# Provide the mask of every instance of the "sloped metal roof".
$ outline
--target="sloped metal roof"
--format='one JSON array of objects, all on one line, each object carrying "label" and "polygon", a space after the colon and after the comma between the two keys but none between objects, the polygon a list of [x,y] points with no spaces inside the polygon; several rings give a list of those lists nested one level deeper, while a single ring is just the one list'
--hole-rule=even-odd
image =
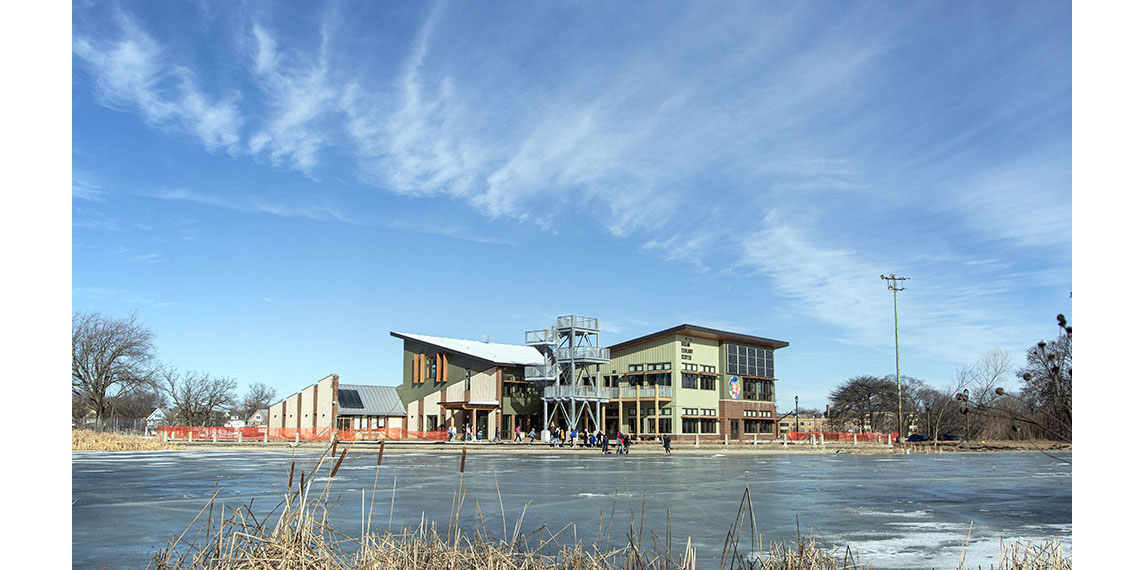
[{"label": "sloped metal roof", "polygon": [[385,416],[404,416],[406,411],[396,391],[396,387],[390,386],[362,385],[345,384],[339,383],[338,390],[352,390],[358,392],[363,408],[346,408],[339,406],[338,415]]},{"label": "sloped metal roof", "polygon": [[464,354],[496,364],[505,364],[521,366],[535,366],[544,364],[544,357],[536,348],[531,346],[489,342],[485,342],[417,334],[396,332],[391,332],[391,335],[400,338],[413,340],[440,347],[453,352]]}]

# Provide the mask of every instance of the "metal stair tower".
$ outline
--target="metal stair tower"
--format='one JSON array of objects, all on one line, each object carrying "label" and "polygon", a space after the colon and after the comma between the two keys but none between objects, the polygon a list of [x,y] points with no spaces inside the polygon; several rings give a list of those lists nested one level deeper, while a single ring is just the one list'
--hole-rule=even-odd
[{"label": "metal stair tower", "polygon": [[586,418],[593,432],[602,430],[600,404],[609,400],[601,388],[598,366],[595,374],[589,370],[589,366],[608,363],[610,359],[610,350],[599,346],[599,322],[597,318],[569,315],[560,317],[547,329],[525,332],[525,344],[535,347],[544,354],[545,364],[541,366],[526,366],[524,379],[543,385],[544,430],[561,419],[568,430],[579,425],[581,418]]}]

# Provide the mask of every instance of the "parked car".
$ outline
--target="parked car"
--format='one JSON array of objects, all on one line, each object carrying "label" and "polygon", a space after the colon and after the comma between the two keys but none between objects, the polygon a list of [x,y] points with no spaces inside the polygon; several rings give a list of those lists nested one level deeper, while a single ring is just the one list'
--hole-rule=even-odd
[{"label": "parked car", "polygon": [[940,441],[960,441],[961,438],[956,434],[948,433],[943,434],[939,434],[938,439]]},{"label": "parked car", "polygon": [[925,434],[912,434],[907,437],[907,441],[912,442],[920,442],[929,441],[929,436]]}]

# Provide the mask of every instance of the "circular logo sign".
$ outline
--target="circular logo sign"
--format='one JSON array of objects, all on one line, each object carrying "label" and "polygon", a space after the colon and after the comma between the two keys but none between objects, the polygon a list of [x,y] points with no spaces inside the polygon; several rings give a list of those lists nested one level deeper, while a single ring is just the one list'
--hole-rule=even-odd
[{"label": "circular logo sign", "polygon": [[728,386],[729,394],[732,399],[738,399],[740,395],[740,381],[737,376],[732,376],[729,381]]}]

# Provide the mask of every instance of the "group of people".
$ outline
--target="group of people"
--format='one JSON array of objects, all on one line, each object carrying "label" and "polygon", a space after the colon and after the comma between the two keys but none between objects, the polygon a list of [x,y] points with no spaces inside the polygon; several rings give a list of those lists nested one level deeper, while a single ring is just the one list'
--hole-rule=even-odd
[{"label": "group of people", "polygon": [[[581,447],[596,448],[601,448],[604,455],[612,452],[608,450],[612,445],[611,440],[601,430],[593,433],[575,428],[568,430],[554,426],[550,431],[549,446],[554,447],[562,447],[566,444],[574,448],[578,442]],[[628,454],[632,443],[631,436],[618,430],[615,436],[615,454],[620,455]],[[474,437],[472,427],[466,423],[462,436],[464,441],[473,441]],[[522,442],[525,435],[520,426],[516,426],[513,431],[513,442]],[[662,441],[666,456],[671,454],[671,437],[663,434]],[[455,441],[459,435],[456,426],[450,426],[447,431],[448,435],[448,441]],[[530,428],[527,434],[529,444],[535,443],[537,436],[535,428]],[[478,429],[475,436],[478,441],[483,439],[483,430]],[[500,441],[499,434],[494,433],[494,441]]]},{"label": "group of people", "polygon": [[474,435],[476,440],[484,440],[484,434],[482,429],[478,429],[475,434],[473,432],[472,427],[468,424],[464,425],[463,432],[459,434],[458,430],[455,426],[449,426],[447,430],[448,441],[455,441],[458,437],[460,435],[463,441],[474,441]]},{"label": "group of people", "polygon": [[549,446],[554,447],[564,447],[566,444],[571,447],[579,446],[590,448],[600,448],[603,454],[611,453],[610,448],[615,447],[615,454],[628,454],[632,441],[631,436],[620,431],[615,434],[615,443],[601,431],[591,432],[587,430],[579,430],[575,428],[568,430],[554,426],[550,431]]}]

